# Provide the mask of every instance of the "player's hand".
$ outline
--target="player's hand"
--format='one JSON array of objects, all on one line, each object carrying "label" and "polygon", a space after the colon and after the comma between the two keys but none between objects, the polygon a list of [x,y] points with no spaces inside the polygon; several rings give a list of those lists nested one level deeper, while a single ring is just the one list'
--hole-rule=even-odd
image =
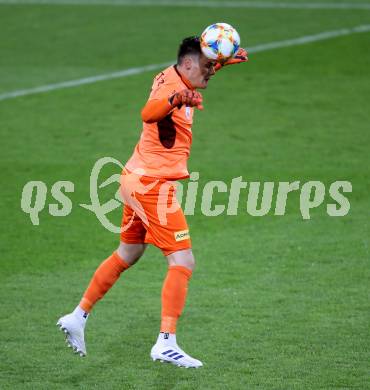
[{"label": "player's hand", "polygon": [[215,69],[216,71],[220,69],[224,66],[229,65],[236,64],[249,61],[248,60],[248,54],[246,50],[242,48],[239,48],[235,56],[227,61],[223,63],[218,62],[215,66]]},{"label": "player's hand", "polygon": [[171,96],[169,100],[170,104],[174,107],[184,105],[184,104],[191,107],[195,107],[201,110],[203,109],[202,101],[203,101],[202,95],[197,91],[188,89],[184,89],[184,90],[178,92]]}]

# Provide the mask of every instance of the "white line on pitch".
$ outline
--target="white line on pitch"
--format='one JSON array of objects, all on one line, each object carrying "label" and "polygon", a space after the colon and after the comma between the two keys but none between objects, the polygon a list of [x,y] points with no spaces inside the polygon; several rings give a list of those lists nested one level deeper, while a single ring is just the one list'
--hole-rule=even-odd
[{"label": "white line on pitch", "polygon": [[221,1],[191,0],[187,1],[159,0],[154,1],[148,0],[0,0],[0,4],[22,4],[29,5],[36,4],[59,5],[100,5],[131,6],[161,6],[184,7],[207,7],[214,8],[218,7],[223,8],[269,8],[314,9],[342,9],[346,10],[351,9],[355,9],[370,10],[370,3],[321,3],[309,2],[305,3],[256,1]]},{"label": "white line on pitch", "polygon": [[[78,79],[51,84],[41,86],[33,88],[26,89],[0,94],[0,101],[18,97],[46,92],[61,89],[75,87],[86,84],[90,84],[102,81],[125,77],[163,68],[169,66],[175,62],[165,62],[167,63],[153,64],[140,67],[136,67],[114,72]],[[345,28],[337,30],[324,32],[312,35],[309,35],[297,38],[261,44],[248,48],[248,53],[253,53],[266,51],[274,49],[300,45],[325,40],[356,33],[370,32],[370,25],[363,25],[350,28]]]},{"label": "white line on pitch", "polygon": [[78,86],[86,84],[90,84],[102,81],[125,77],[132,75],[140,74],[149,71],[170,66],[174,62],[169,62],[167,63],[157,64],[153,64],[141,67],[134,67],[119,71],[84,78],[72,80],[56,83],[44,85],[28,89],[18,90],[11,92],[0,94],[0,101],[12,98],[51,91],[61,89],[69,88]]},{"label": "white line on pitch", "polygon": [[257,45],[247,51],[251,52],[259,52],[273,49],[277,48],[281,48],[305,44],[313,42],[325,40],[356,33],[370,32],[370,25],[361,25],[351,28],[343,28],[338,30],[322,32],[317,34],[304,36],[299,38],[295,38],[286,40]]}]

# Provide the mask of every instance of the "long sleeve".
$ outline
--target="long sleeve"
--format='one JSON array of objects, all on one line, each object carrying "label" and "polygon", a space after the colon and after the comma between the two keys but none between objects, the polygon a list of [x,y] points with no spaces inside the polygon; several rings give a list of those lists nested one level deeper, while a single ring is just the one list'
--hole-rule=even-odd
[{"label": "long sleeve", "polygon": [[143,108],[141,112],[142,120],[147,123],[154,123],[159,121],[165,117],[173,108],[169,102],[167,98],[163,98],[159,99],[150,99]]}]

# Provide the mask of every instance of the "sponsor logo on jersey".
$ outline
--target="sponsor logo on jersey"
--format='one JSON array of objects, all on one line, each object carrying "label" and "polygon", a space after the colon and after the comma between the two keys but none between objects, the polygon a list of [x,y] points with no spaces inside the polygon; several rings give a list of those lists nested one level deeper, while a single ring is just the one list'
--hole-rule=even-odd
[{"label": "sponsor logo on jersey", "polygon": [[180,241],[185,240],[190,238],[189,230],[182,230],[184,231],[179,231],[174,233],[176,242],[177,241]]}]

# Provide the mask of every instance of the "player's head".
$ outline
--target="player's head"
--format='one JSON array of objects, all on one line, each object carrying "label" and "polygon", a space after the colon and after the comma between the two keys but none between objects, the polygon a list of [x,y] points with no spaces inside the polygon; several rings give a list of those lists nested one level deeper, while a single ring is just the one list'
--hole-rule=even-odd
[{"label": "player's head", "polygon": [[190,82],[194,88],[206,88],[209,80],[215,73],[214,66],[216,62],[207,58],[202,52],[201,50],[199,37],[193,36],[184,39],[179,47],[177,59],[177,65],[179,70]]}]

